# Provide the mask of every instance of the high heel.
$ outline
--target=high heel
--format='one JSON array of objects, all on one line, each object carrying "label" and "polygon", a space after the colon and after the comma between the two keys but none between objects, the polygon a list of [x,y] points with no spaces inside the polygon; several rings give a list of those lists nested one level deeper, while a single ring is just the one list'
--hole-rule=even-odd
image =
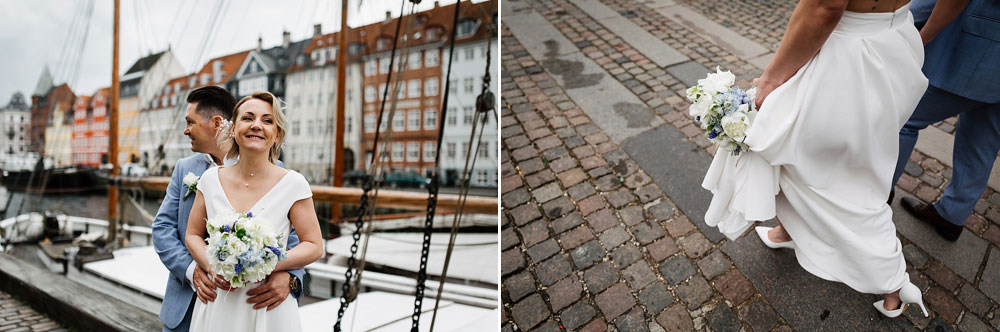
[{"label": "high heel", "polygon": [[884,299],[878,301],[873,304],[878,311],[887,317],[892,318],[897,317],[905,311],[908,304],[917,304],[921,309],[926,318],[929,315],[923,302],[922,301],[922,295],[918,287],[908,281],[899,291],[899,295],[901,304],[899,309],[893,310],[886,310],[884,307]]},{"label": "high heel", "polygon": [[794,249],[794,242],[791,240],[783,242],[774,242],[768,239],[768,232],[774,228],[770,227],[759,226],[754,228],[758,235],[764,244],[768,247],[773,249],[784,248],[789,248]]}]

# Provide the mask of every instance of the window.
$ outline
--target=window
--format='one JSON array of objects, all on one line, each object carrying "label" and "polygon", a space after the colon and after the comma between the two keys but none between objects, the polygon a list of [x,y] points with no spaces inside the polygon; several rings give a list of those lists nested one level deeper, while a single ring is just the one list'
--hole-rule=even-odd
[{"label": "window", "polygon": [[298,135],[300,134],[300,123],[297,119],[296,121],[293,121],[291,130],[293,135],[297,136]]},{"label": "window", "polygon": [[425,59],[424,58],[425,63],[424,66],[427,67],[431,67],[438,66],[439,64],[439,53],[437,49],[426,50]]},{"label": "window", "polygon": [[346,116],[345,123],[345,130],[347,133],[351,133],[352,131],[352,119],[350,116]]},{"label": "window", "polygon": [[200,76],[200,84],[204,85],[209,83],[210,75],[207,73],[205,73]]},{"label": "window", "polygon": [[457,88],[458,83],[457,80],[450,80],[449,83],[449,89],[450,93],[457,93],[458,91],[458,86]]},{"label": "window", "polygon": [[474,111],[473,107],[469,106],[467,106],[463,108],[463,124],[472,124],[474,117]]},{"label": "window", "polygon": [[390,59],[387,57],[379,60],[379,73],[382,74],[388,73],[389,69],[389,65]]},{"label": "window", "polygon": [[407,117],[407,130],[412,131],[416,131],[420,129],[420,110],[409,110]]},{"label": "window", "polygon": [[368,113],[364,115],[363,123],[364,121],[364,130],[367,132],[374,132],[375,130],[375,114],[371,113]]},{"label": "window", "polygon": [[394,130],[403,130],[405,125],[405,113],[401,112],[399,114],[395,114],[393,117],[393,126]]},{"label": "window", "polygon": [[462,145],[461,151],[462,159],[466,159],[468,156],[469,143],[467,142],[463,142]]},{"label": "window", "polygon": [[386,91],[386,84],[384,83],[380,83],[377,92],[377,98],[382,98],[387,95],[385,93]]},{"label": "window", "polygon": [[395,161],[403,161],[404,152],[404,148],[403,143],[399,142],[394,142],[392,148],[392,160]]},{"label": "window", "polygon": [[[397,92],[397,98],[399,99],[406,98],[406,91],[407,85],[404,83],[402,83],[398,85],[399,90],[395,92]],[[394,87],[398,86],[394,84],[393,87]]]},{"label": "window", "polygon": [[482,56],[483,58],[487,57],[487,53],[488,53],[486,44],[480,47]]},{"label": "window", "polygon": [[412,70],[419,69],[421,66],[421,55],[419,51],[415,52],[410,53],[408,61],[408,68]]},{"label": "window", "polygon": [[479,21],[477,19],[467,18],[459,20],[456,33],[457,34],[456,38],[464,38],[470,36],[475,33],[479,25]]},{"label": "window", "polygon": [[308,122],[307,127],[307,132],[309,135],[313,135],[314,133],[314,121],[306,121]]},{"label": "window", "polygon": [[332,133],[334,129],[334,120],[335,119],[331,118],[327,120],[326,133]]},{"label": "window", "polygon": [[489,150],[489,142],[482,142],[480,146],[479,147],[479,157],[482,158],[489,158],[490,155]]},{"label": "window", "polygon": [[365,101],[373,101],[376,99],[375,96],[375,87],[374,85],[370,85],[365,87]]},{"label": "window", "polygon": [[324,99],[321,92],[317,96],[317,105],[322,105],[324,100]]},{"label": "window", "polygon": [[436,96],[438,93],[438,78],[434,77],[425,80],[424,85],[424,96]]},{"label": "window", "polygon": [[439,37],[440,33],[439,29],[437,28],[430,28],[426,30],[427,41],[433,41],[437,39]]},{"label": "window", "polygon": [[420,86],[421,83],[419,79],[408,80],[408,88],[407,88],[409,92],[406,97],[413,98],[419,98],[420,96],[421,91]]},{"label": "window", "polygon": [[436,150],[436,146],[435,142],[431,141],[426,141],[423,145],[423,161],[428,162],[433,162],[435,157]]},{"label": "window", "polygon": [[488,171],[484,170],[481,170],[477,171],[477,184],[480,185],[485,186],[489,184],[490,180],[490,175]]},{"label": "window", "polygon": [[424,130],[431,130],[436,129],[437,122],[437,118],[436,109],[429,108],[424,111]]},{"label": "window", "polygon": [[376,68],[377,66],[376,61],[378,61],[374,59],[370,59],[366,61],[365,66],[365,74],[368,75],[376,74]]},{"label": "window", "polygon": [[307,105],[310,106],[312,106],[314,101],[313,96],[311,95],[309,96],[308,97],[308,101]]},{"label": "window", "polygon": [[420,156],[419,143],[415,142],[408,142],[407,145],[407,156],[406,160],[409,161],[418,161]]},{"label": "window", "polygon": [[457,125],[457,111],[455,107],[449,107],[448,110],[447,125],[452,126]]},{"label": "window", "polygon": [[474,58],[475,49],[471,47],[467,48],[466,48],[464,52],[465,54],[465,60],[473,60]]},{"label": "window", "polygon": [[466,78],[463,80],[464,86],[464,91],[467,93],[472,93],[474,92],[475,84],[474,78],[469,77],[471,78]]}]

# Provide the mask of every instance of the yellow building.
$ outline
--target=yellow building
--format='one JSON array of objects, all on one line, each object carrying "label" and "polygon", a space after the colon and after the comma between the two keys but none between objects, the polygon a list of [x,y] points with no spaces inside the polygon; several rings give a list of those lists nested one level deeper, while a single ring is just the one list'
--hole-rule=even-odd
[{"label": "yellow building", "polygon": [[60,167],[70,166],[72,163],[72,109],[69,104],[57,103],[52,113],[45,130],[45,154],[53,159],[53,166]]},{"label": "yellow building", "polygon": [[119,141],[118,160],[120,164],[130,162],[138,163],[140,159],[140,142],[141,124],[140,111],[144,108],[149,108],[152,101],[160,90],[171,78],[183,75],[185,72],[169,49],[162,52],[146,56],[136,61],[120,79],[121,83],[118,115]]}]

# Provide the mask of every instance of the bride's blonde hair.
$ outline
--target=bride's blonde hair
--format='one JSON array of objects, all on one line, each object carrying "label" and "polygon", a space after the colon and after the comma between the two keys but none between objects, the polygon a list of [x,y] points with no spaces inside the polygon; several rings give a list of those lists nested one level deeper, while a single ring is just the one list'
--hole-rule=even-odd
[{"label": "bride's blonde hair", "polygon": [[[253,99],[257,99],[265,102],[271,105],[272,114],[276,130],[276,138],[274,143],[269,150],[268,160],[274,164],[278,158],[285,134],[285,129],[284,122],[285,120],[279,99],[271,93],[266,91],[259,91],[241,99],[235,106],[230,119],[234,127],[237,122],[239,114],[239,108],[246,102]],[[230,135],[229,143],[232,145],[226,157],[233,158],[239,156],[239,146],[236,141],[235,135]]]}]

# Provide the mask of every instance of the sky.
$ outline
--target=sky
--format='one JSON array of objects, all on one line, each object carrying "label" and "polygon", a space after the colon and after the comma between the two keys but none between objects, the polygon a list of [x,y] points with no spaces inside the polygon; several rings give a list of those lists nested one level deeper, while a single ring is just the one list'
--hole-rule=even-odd
[{"label": "sky", "polygon": [[[256,0],[122,0],[120,11],[120,75],[143,56],[170,48],[185,71],[192,72],[211,58],[257,47],[258,36],[263,39],[264,48],[280,45],[284,30],[291,32],[292,42],[312,37],[314,24],[321,24],[323,34],[340,30],[340,2],[323,0],[292,0],[278,1]],[[94,0],[86,41],[82,46],[75,75],[68,67],[74,67],[67,61],[60,62],[70,45],[79,46],[84,24],[76,24],[74,43],[68,41],[75,17],[86,11],[87,0],[36,0],[28,1],[0,0],[0,43],[4,51],[0,53],[0,107],[7,104],[14,92],[23,92],[28,101],[46,65],[55,77],[55,85],[67,82],[77,95],[91,95],[97,90],[111,85],[113,13],[113,0]],[[348,0],[348,25],[356,27],[384,20],[386,11],[391,11],[394,18],[399,16],[401,0]],[[209,30],[215,32],[203,55],[200,51],[203,38]],[[209,26],[218,3],[224,3],[214,29]],[[434,8],[434,0],[425,0],[416,7],[418,11]],[[439,0],[440,5],[452,4],[456,0]],[[411,10],[408,0],[405,11]]]}]

